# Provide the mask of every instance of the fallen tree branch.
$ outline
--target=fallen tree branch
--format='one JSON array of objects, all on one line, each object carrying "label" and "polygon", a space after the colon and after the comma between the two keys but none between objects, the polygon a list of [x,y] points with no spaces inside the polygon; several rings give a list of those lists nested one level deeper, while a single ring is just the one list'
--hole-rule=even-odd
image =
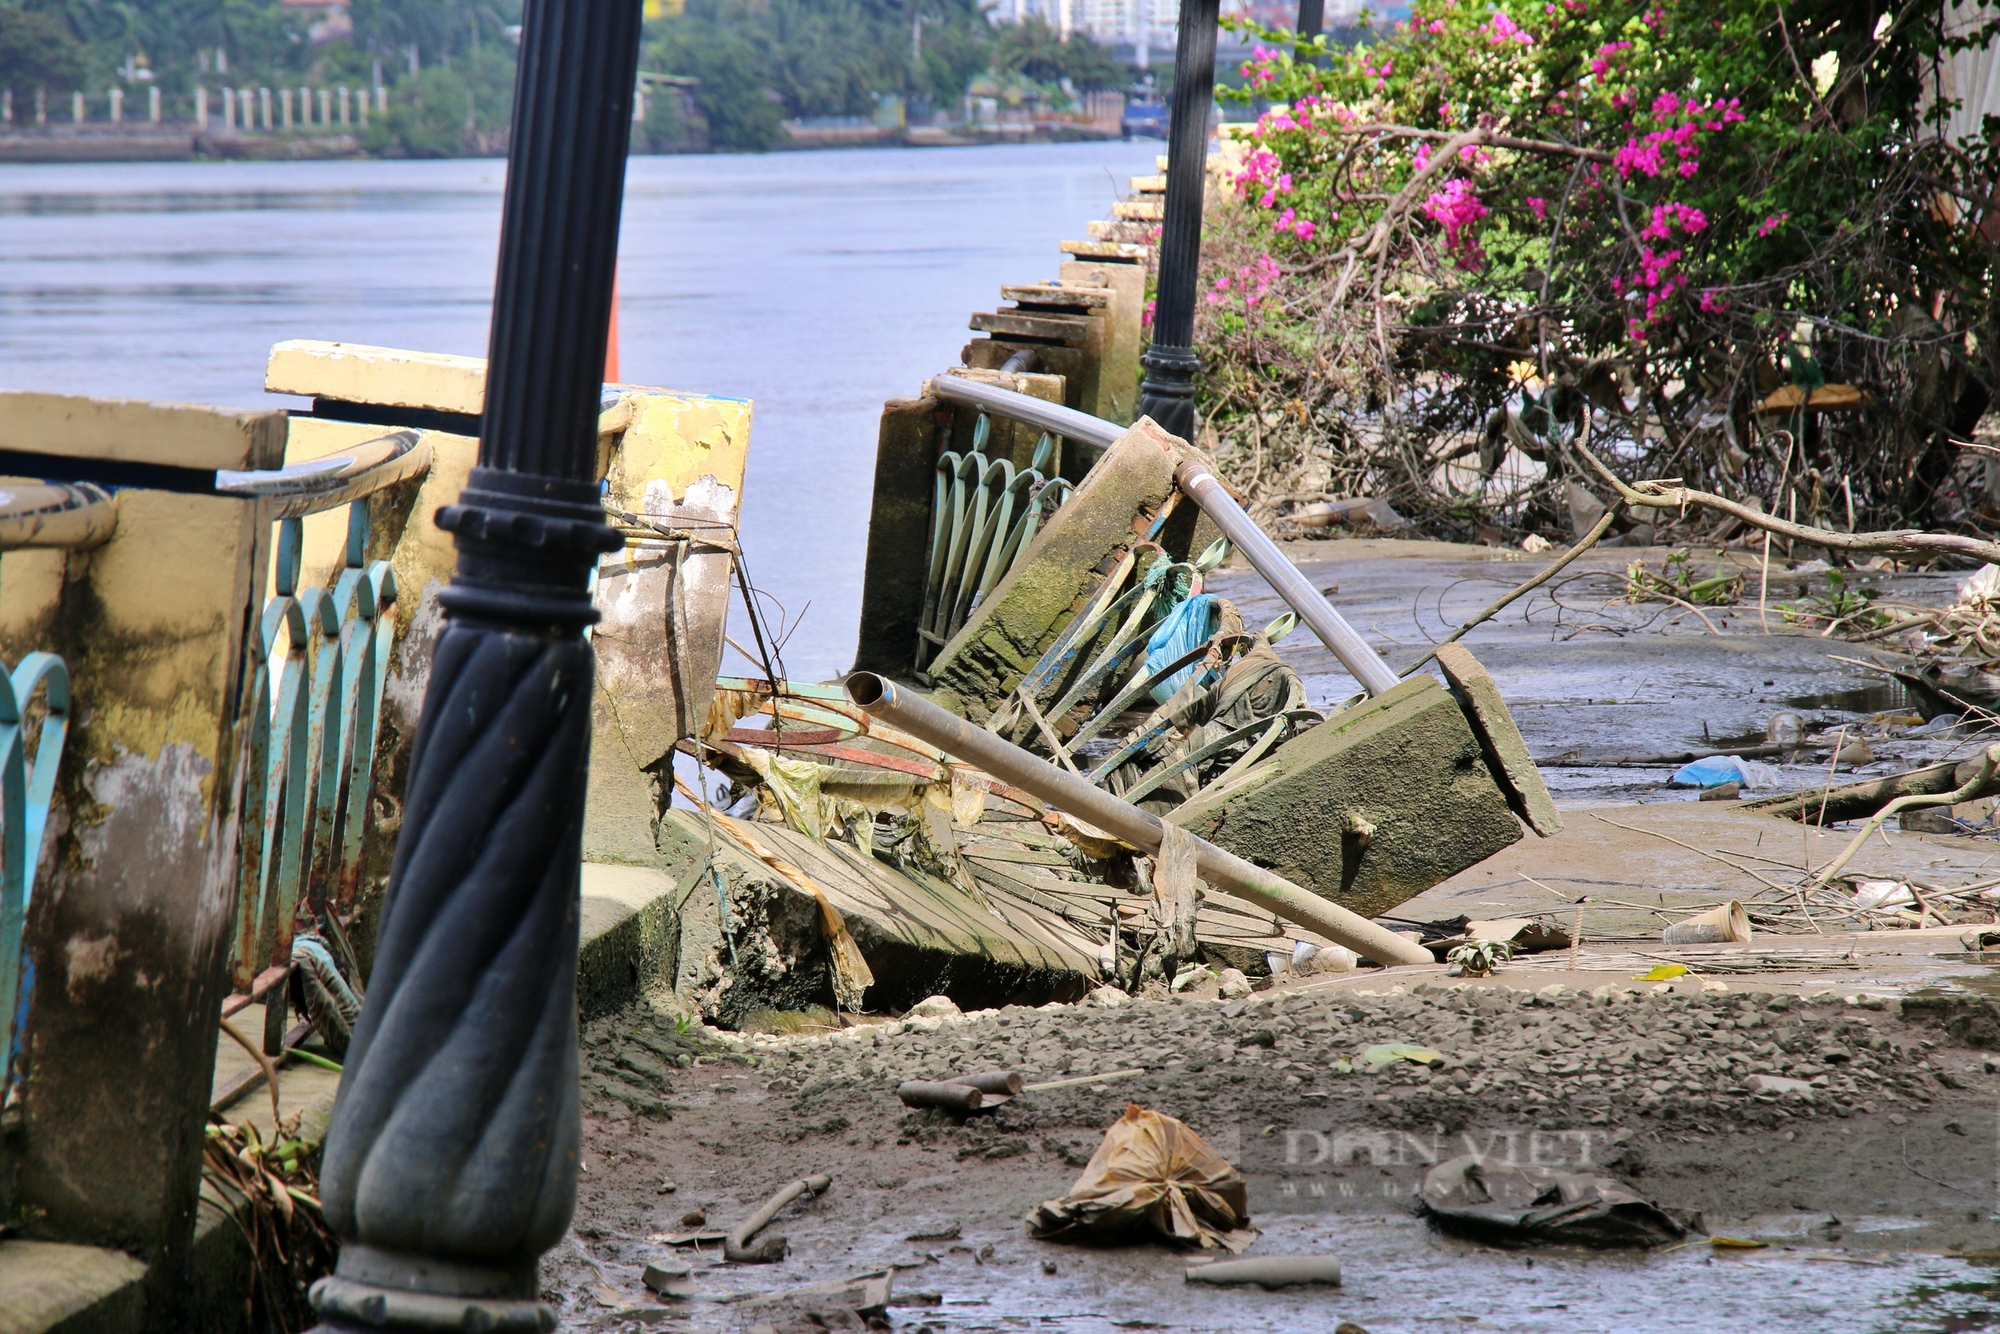
[{"label": "fallen tree branch", "polygon": [[[1611,162],[1614,155],[1606,151],[1586,148],[1557,141],[1530,139],[1495,133],[1481,141],[1488,145],[1512,150],[1573,157],[1597,162]],[[1391,123],[1371,123],[1366,125],[1332,127],[1335,133],[1359,136],[1374,134],[1386,137],[1415,138],[1437,141],[1449,141],[1455,132],[1423,129]]]},{"label": "fallen tree branch", "polygon": [[262,1069],[269,1093],[273,1117],[274,1135],[282,1133],[278,1084],[278,1074],[274,1060],[226,1019],[220,1021],[221,1031],[243,1048]]},{"label": "fallen tree branch", "polygon": [[1615,504],[1608,508],[1588,534],[1565,554],[1529,580],[1519,585],[1501,598],[1466,621],[1425,655],[1400,674],[1406,676],[1414,674],[1435,659],[1440,648],[1456,642],[1480,624],[1489,619],[1523,596],[1541,586],[1590,549],[1607,533],[1623,509],[1622,504]]},{"label": "fallen tree branch", "polygon": [[1455,134],[1415,172],[1385,207],[1381,215],[1361,236],[1350,241],[1335,258],[1345,258],[1345,263],[1328,308],[1338,308],[1343,305],[1357,264],[1361,259],[1372,259],[1385,254],[1388,242],[1403,214],[1413,208],[1430,181],[1458,160],[1464,149],[1489,145],[1495,131],[1484,127]]},{"label": "fallen tree branch", "polygon": [[1585,446],[1590,407],[1584,405],[1586,427],[1573,446],[1584,461],[1627,505],[1652,509],[1684,509],[1691,505],[1726,514],[1754,527],[1791,541],[1838,551],[1887,553],[1894,552],[1958,555],[2000,565],[2000,543],[1965,536],[1917,529],[1846,533],[1785,520],[1725,497],[1683,485],[1678,478],[1649,480],[1626,484]]},{"label": "fallen tree branch", "polygon": [[1826,885],[1859,852],[1866,841],[1889,817],[1905,810],[1950,805],[1973,799],[2000,768],[2000,744],[1986,748],[1978,769],[1967,782],[1951,792],[1935,795],[1905,795],[1892,800],[1868,819],[1843,851],[1816,876],[1813,883],[1815,888]]}]

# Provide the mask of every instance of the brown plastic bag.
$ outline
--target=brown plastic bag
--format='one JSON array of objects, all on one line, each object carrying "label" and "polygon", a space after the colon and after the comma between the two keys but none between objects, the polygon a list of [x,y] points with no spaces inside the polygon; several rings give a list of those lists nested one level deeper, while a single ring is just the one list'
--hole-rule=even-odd
[{"label": "brown plastic bag", "polygon": [[1167,1239],[1187,1245],[1241,1252],[1259,1235],[1249,1224],[1244,1176],[1181,1121],[1129,1103],[1069,1192],[1061,1198],[1044,1202],[1027,1217],[1029,1232],[1035,1238],[1070,1241],[1116,1241],[1147,1225]]}]

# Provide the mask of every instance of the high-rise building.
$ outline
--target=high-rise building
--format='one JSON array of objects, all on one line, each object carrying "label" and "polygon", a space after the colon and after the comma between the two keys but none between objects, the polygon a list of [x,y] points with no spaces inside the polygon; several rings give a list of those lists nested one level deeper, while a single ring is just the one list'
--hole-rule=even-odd
[{"label": "high-rise building", "polygon": [[[1082,32],[1114,50],[1118,57],[1140,67],[1170,60],[1175,45],[1179,0],[999,0],[988,9],[988,17],[995,23],[1019,22],[1037,16],[1061,33]],[[1296,23],[1297,0],[1222,0],[1222,13],[1249,16],[1265,27],[1290,28]],[[1324,22],[1329,29],[1354,22],[1363,6],[1362,0],[1326,0]],[[1370,9],[1379,13],[1385,8],[1379,0]],[[1225,34],[1224,45],[1232,45]]]}]

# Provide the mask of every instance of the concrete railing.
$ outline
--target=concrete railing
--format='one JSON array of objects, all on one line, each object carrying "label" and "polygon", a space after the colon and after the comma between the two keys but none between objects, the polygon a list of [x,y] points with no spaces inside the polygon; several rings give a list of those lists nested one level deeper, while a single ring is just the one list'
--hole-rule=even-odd
[{"label": "concrete railing", "polygon": [[285,415],[8,392],[0,395],[0,469],[15,477],[96,486],[115,494],[116,525],[96,524],[86,540],[13,547],[0,556],[0,658],[24,668],[34,653],[61,660],[69,692],[65,729],[55,673],[45,674],[45,705],[15,696],[40,726],[39,745],[27,755],[24,789],[46,804],[46,831],[31,873],[20,846],[26,898],[19,984],[6,995],[6,1011],[18,1017],[0,1141],[0,1214],[27,1236],[112,1247],[143,1258],[162,1276],[178,1272],[192,1241],[205,1119],[236,889],[247,649],[268,558],[270,523],[256,502],[217,493],[216,470],[276,469],[283,462]]},{"label": "concrete railing", "polygon": [[[185,1283],[217,1056],[218,1014],[265,1000],[267,1048],[287,1039],[285,986],[296,927],[344,938],[354,980],[364,983],[400,817],[400,794],[455,550],[432,516],[457,497],[476,458],[485,364],[475,359],[291,342],[273,350],[268,387],[314,400],[309,412],[230,412],[183,406],[0,392],[0,473],[29,479],[0,501],[0,659],[17,667],[0,673],[0,960],[5,1039],[15,1048],[0,1110],[0,1218],[30,1237],[120,1249],[143,1260],[164,1311]],[[599,428],[607,509],[628,541],[598,572],[598,689],[585,852],[591,861],[650,866],[676,742],[698,729],[717,675],[751,412],[749,402],[610,386]]]},{"label": "concrete railing", "polygon": [[[20,654],[12,670],[0,662],[0,999],[32,994],[32,983],[24,986],[22,973],[25,920],[39,869],[49,806],[67,735],[71,701],[68,667],[59,654],[32,650]],[[115,532],[118,506],[110,491],[88,483],[12,485],[0,491],[0,552],[34,549],[82,553],[104,544]],[[17,1003],[0,1004],[0,1107],[18,1105],[25,1065],[15,1059],[25,1007]]]}]

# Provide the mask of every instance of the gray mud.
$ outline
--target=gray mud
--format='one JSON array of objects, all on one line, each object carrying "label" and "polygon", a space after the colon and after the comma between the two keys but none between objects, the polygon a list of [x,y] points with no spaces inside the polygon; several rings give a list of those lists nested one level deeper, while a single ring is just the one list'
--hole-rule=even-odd
[{"label": "gray mud", "polygon": [[[853,1312],[808,1302],[757,1308],[719,1301],[899,1265],[889,1321],[902,1330],[1131,1329],[1327,1330],[1344,1319],[1371,1331],[1464,1328],[1523,1330],[1964,1330],[2000,1321],[2000,1278],[1963,1255],[1995,1252],[1996,1078],[1982,1047],[1998,1031],[1984,1005],[1813,1002],[1758,992],[1514,991],[1498,984],[1328,991],[1305,984],[1228,1004],[1195,1000],[1014,1009],[785,1038],[687,1034],[643,1004],[587,1030],[585,1183],[573,1232],[551,1256],[544,1280],[569,1329],[860,1327]],[[1184,1119],[1247,1174],[1260,1254],[1331,1250],[1344,1261],[1345,1287],[1306,1294],[1191,1290],[1179,1279],[1185,1258],[1160,1245],[1098,1249],[1030,1241],[1020,1219],[1039,1201],[1062,1193],[1128,1100]],[[1706,1243],[1641,1254],[1489,1248],[1442,1236],[1415,1213],[1412,1191],[1428,1164],[1463,1153],[1615,1174],[1664,1205],[1701,1211],[1710,1232],[1768,1244],[1724,1251]],[[778,1219],[794,1253],[780,1265],[738,1266],[660,1241],[692,1209],[726,1229],[787,1180],[822,1170],[835,1179],[829,1194]],[[1012,1067],[1032,1082],[1140,1066],[1145,1074],[1026,1095],[986,1116],[908,1111],[892,1095],[898,1080]],[[701,1299],[656,1303],[638,1281],[645,1264],[692,1263]],[[1371,1074],[1355,1058],[1372,1043],[1421,1043],[1445,1054],[1441,1069],[1400,1062]],[[1752,1095],[1745,1083],[1759,1073],[1808,1081],[1809,1094]],[[953,1240],[905,1241],[957,1225]]]},{"label": "gray mud", "polygon": [[[1899,682],[1857,664],[1901,660],[1878,646],[1857,645],[1788,623],[1782,605],[1826,592],[1826,574],[1795,573],[1774,560],[1762,616],[1756,604],[1759,570],[1753,557],[1738,550],[1728,556],[1748,577],[1743,603],[1693,612],[1667,603],[1625,601],[1625,568],[1636,559],[1658,573],[1669,549],[1594,549],[1549,583],[1474,630],[1465,642],[1494,676],[1553,794],[1560,800],[1691,800],[1694,792],[1666,787],[1678,764],[1598,766],[1591,759],[1762,744],[1771,714],[1797,710],[1810,733],[1840,729],[1868,737],[1878,758],[1852,775],[1870,778],[1976,750],[1970,738],[1913,738],[1880,715],[1929,716],[1939,705],[1912,697]],[[1391,539],[1288,541],[1285,552],[1345,615],[1400,671],[1469,618],[1561,555]],[[1352,696],[1356,683],[1310,633],[1300,629],[1277,650],[1300,672],[1315,708]],[[1846,586],[1925,605],[1947,604],[1965,574],[1850,571]],[[1261,627],[1285,608],[1256,573],[1233,562],[1208,577],[1206,589],[1234,600],[1249,625]],[[1824,756],[1778,766],[1781,792],[1820,787],[1827,779]],[[1714,552],[1697,550],[1694,563],[1706,573]]]}]

